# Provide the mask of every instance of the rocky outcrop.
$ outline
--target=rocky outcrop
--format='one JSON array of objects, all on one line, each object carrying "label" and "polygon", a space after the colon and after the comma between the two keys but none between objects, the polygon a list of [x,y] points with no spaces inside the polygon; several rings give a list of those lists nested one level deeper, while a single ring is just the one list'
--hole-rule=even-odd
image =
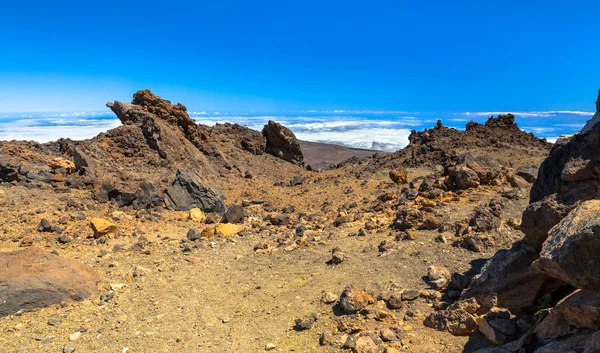
[{"label": "rocky outcrop", "polygon": [[0,156],[0,181],[6,182],[10,182],[19,181],[22,177],[21,167],[17,165],[13,165],[6,160]]},{"label": "rocky outcrop", "polygon": [[[526,332],[514,332],[508,325],[502,328],[485,318],[480,322],[479,329],[488,339],[497,344],[508,343],[501,348],[511,352],[595,352],[599,346],[600,328],[600,255],[600,203],[597,199],[600,194],[600,124],[589,124],[585,129],[564,142],[554,146],[546,160],[542,163],[530,195],[530,204],[523,214],[521,229],[525,234],[523,241],[515,243],[511,250],[500,250],[487,263],[461,296],[461,301],[474,297],[481,308],[478,313],[508,309],[521,320],[527,320],[527,312],[535,312],[544,307],[552,309],[537,314],[538,318]],[[536,174],[533,168],[522,168],[511,174],[526,181],[533,181]],[[513,121],[508,116],[487,126],[507,129]],[[472,124],[468,129],[482,129]]]},{"label": "rocky outcrop", "polygon": [[498,251],[486,264],[482,269],[480,274],[474,278],[470,286],[463,294],[462,298],[474,297],[482,305],[490,308],[496,305],[503,308],[514,309],[530,308],[538,298],[562,285],[561,281],[539,272],[530,266],[539,256],[536,250],[524,243],[520,242],[514,245],[512,249]]},{"label": "rocky outcrop", "polygon": [[543,245],[539,259],[534,263],[533,267],[553,277],[558,278],[578,288],[600,291],[600,245],[600,200],[590,200],[584,202],[559,222],[548,234],[548,238]]},{"label": "rocky outcrop", "polygon": [[262,131],[263,136],[266,138],[266,152],[290,162],[301,165],[305,163],[300,145],[294,134],[291,130],[280,124],[270,120],[264,127]]},{"label": "rocky outcrop", "polygon": [[173,210],[183,210],[188,211],[194,208],[199,208],[203,211],[208,212],[214,212],[220,214],[225,213],[226,209],[222,192],[206,186],[200,175],[196,172],[179,168],[177,172],[176,177],[171,187],[166,190],[164,198],[165,203],[168,209]]},{"label": "rocky outcrop", "polygon": [[422,132],[412,131],[409,137],[409,146],[387,157],[391,161],[400,159],[405,167],[433,166],[437,165],[448,166],[457,164],[458,157],[466,150],[493,148],[499,148],[512,150],[519,149],[532,150],[530,149],[548,150],[552,145],[546,141],[538,138],[532,134],[522,131],[515,122],[512,114],[489,118],[485,124],[480,124],[473,122],[467,123],[465,132],[446,127],[439,120],[434,128],[425,130]]},{"label": "rocky outcrop", "polygon": [[22,250],[0,253],[0,312],[0,316],[4,316],[17,313],[21,310],[29,311],[70,300],[80,301],[88,297],[97,291],[98,276],[92,268],[84,264],[57,256],[34,247],[30,247]]}]

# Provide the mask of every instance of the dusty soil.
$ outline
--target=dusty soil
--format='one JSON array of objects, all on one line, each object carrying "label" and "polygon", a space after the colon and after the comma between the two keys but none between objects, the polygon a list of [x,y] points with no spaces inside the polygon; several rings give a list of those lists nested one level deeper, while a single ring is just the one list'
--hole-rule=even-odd
[{"label": "dusty soil", "polygon": [[[373,213],[365,212],[362,218],[339,227],[332,227],[339,206],[357,202],[361,209],[379,193],[401,188],[390,181],[386,171],[381,170],[364,180],[351,176],[346,168],[322,173],[304,172],[305,185],[293,187],[265,187],[257,194],[253,180],[246,180],[225,190],[227,203],[239,203],[250,196],[264,200],[278,210],[291,203],[297,208],[290,216],[298,225],[309,222],[297,219],[300,212],[324,214],[322,229],[310,230],[315,236],[313,241],[289,252],[280,247],[270,251],[255,251],[254,246],[263,241],[294,231],[294,227],[268,227],[262,231],[252,226],[268,214],[260,204],[246,208],[246,235],[205,241],[187,253],[182,251],[181,244],[189,228],[203,229],[204,225],[188,220],[188,213],[164,211],[155,221],[138,218],[133,210],[114,215],[115,206],[94,204],[87,191],[73,190],[66,194],[47,189],[1,186],[4,193],[0,198],[2,237],[0,243],[0,251],[18,249],[21,237],[34,234],[34,245],[89,264],[98,271],[102,279],[98,294],[109,292],[113,284],[124,284],[123,288],[114,289],[114,299],[99,305],[99,295],[80,303],[70,303],[0,320],[0,341],[6,352],[61,352],[65,345],[77,346],[77,352],[118,352],[126,348],[131,352],[262,352],[268,343],[274,343],[276,352],[339,352],[340,346],[319,346],[319,337],[324,330],[333,331],[335,341],[343,338],[336,328],[345,318],[336,315],[332,306],[321,303],[321,298],[326,291],[340,295],[346,285],[354,282],[376,296],[394,287],[422,289],[428,288],[423,278],[431,264],[449,267],[450,271],[466,272],[471,265],[491,256],[495,249],[477,253],[435,241],[438,231],[418,231],[417,240],[394,241],[396,233],[387,227],[392,222],[393,212]],[[382,322],[356,317],[356,324],[371,330],[397,324],[405,331],[405,338],[391,345],[408,352],[471,352],[487,344],[482,337],[456,337],[424,327],[422,321],[433,310],[427,301],[420,299],[399,310],[393,310],[391,319]],[[66,207],[67,198],[85,205],[82,209],[87,218],[119,216],[114,220],[124,234],[103,244],[95,244],[87,220],[69,220],[62,235],[70,235],[74,241],[63,245],[56,242],[57,235],[35,232],[40,219],[47,218],[52,224],[78,210]],[[498,190],[482,187],[448,206],[446,211],[452,220],[467,218],[475,204],[498,196]],[[319,316],[313,330],[301,332],[293,331],[294,320],[313,313]],[[508,203],[503,219],[518,218],[528,202],[525,198]],[[333,247],[340,247],[350,258],[338,266],[327,264]],[[380,222],[381,227],[367,236],[352,235],[369,219]],[[376,249],[383,240],[393,241],[396,249],[382,254]],[[142,233],[151,242],[142,249],[134,247]],[[429,170],[409,170],[410,177],[427,174]],[[78,331],[84,332],[78,340],[70,343],[69,335]],[[47,324],[50,318],[61,319],[58,327]],[[523,236],[514,230],[515,239]],[[447,232],[446,237],[451,240],[454,235]],[[326,199],[330,205],[321,207]]]}]

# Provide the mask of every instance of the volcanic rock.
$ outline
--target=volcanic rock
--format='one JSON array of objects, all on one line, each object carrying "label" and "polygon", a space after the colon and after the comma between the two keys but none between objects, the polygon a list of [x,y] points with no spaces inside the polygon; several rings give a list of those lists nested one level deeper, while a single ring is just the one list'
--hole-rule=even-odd
[{"label": "volcanic rock", "polygon": [[550,231],[549,236],[543,245],[540,257],[532,266],[547,274],[571,284],[577,288],[600,290],[600,251],[600,200],[590,200],[583,203],[564,218]]},{"label": "volcanic rock", "polygon": [[222,223],[244,224],[244,209],[240,206],[236,205],[232,205],[234,206],[229,207],[223,218]]},{"label": "volcanic rock", "polygon": [[118,227],[109,221],[105,219],[101,218],[91,218],[90,221],[90,225],[94,233],[94,238],[109,237],[113,237],[119,233]]},{"label": "volcanic rock", "polygon": [[266,138],[266,152],[290,162],[301,165],[304,165],[304,159],[300,145],[293,132],[284,126],[275,122],[270,120],[264,127],[262,131],[263,136]]},{"label": "volcanic rock", "polygon": [[183,169],[178,169],[175,179],[171,187],[166,190],[164,200],[168,209],[175,210],[183,210],[188,211],[193,208],[199,208],[206,212],[214,212],[222,215],[226,209],[221,191],[209,187],[204,184],[200,175],[196,172]]},{"label": "volcanic rock", "polygon": [[0,317],[15,313],[20,310],[29,311],[70,300],[81,301],[96,292],[99,279],[96,273],[91,267],[69,259],[62,258],[34,247],[30,247],[24,250],[0,253],[0,300]]},{"label": "volcanic rock", "polygon": [[475,277],[469,287],[462,296],[462,298],[475,297],[480,304],[493,306],[494,303],[503,308],[514,309],[527,308],[532,306],[540,296],[560,286],[562,282],[531,268],[531,264],[538,259],[538,253],[534,248],[518,241],[510,250],[499,250],[483,267],[480,274]]},{"label": "volcanic rock", "polygon": [[463,309],[458,309],[454,310],[440,310],[428,316],[424,322],[425,326],[441,331],[447,331],[454,335],[467,335],[475,332],[478,328],[478,323],[474,316]]},{"label": "volcanic rock", "polygon": [[396,184],[398,184],[398,185],[407,183],[408,179],[406,171],[404,168],[395,168],[397,169],[390,170],[389,175],[390,179]]},{"label": "volcanic rock", "polygon": [[450,280],[451,276],[450,272],[447,268],[433,265],[428,268],[427,278],[429,283],[433,289],[441,290],[447,286]]},{"label": "volcanic rock", "polygon": [[352,284],[347,286],[340,297],[340,307],[344,313],[349,314],[353,314],[363,309],[368,305],[373,303],[374,301],[373,297],[366,292],[361,289],[356,284]]},{"label": "volcanic rock", "polygon": [[0,181],[7,182],[19,181],[21,177],[21,166],[16,166],[10,163],[0,155]]},{"label": "volcanic rock", "polygon": [[286,214],[278,214],[274,216],[273,215],[270,219],[270,222],[272,225],[279,226],[289,225],[290,221],[290,217]]},{"label": "volcanic rock", "polygon": [[522,221],[520,229],[525,233],[524,241],[529,245],[534,247],[538,251],[540,251],[544,242],[548,236],[548,232],[566,216],[572,210],[573,206],[565,205],[557,199],[557,195],[553,194],[544,198],[544,199],[530,204],[523,213]]}]

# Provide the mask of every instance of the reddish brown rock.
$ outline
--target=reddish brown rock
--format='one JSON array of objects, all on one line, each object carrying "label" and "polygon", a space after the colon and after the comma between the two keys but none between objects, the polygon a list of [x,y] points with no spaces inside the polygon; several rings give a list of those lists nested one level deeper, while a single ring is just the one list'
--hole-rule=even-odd
[{"label": "reddish brown rock", "polygon": [[433,313],[426,318],[424,322],[425,326],[441,331],[447,331],[454,335],[467,335],[475,332],[478,328],[478,323],[475,317],[463,309],[458,309],[456,310],[443,310]]},{"label": "reddish brown rock", "polygon": [[368,305],[374,303],[374,300],[372,296],[358,287],[356,284],[352,284],[347,286],[340,297],[340,307],[345,313],[350,314],[356,313],[364,308]]},{"label": "reddish brown rock", "polygon": [[266,152],[290,162],[301,165],[304,165],[304,159],[300,145],[293,132],[284,126],[273,121],[269,121],[264,127],[262,133],[266,140]]},{"label": "reddish brown rock", "polygon": [[0,317],[16,313],[20,310],[29,311],[70,300],[80,301],[88,297],[97,291],[98,276],[92,268],[84,264],[49,253],[34,247],[30,247],[24,250],[0,253],[0,300]]},{"label": "reddish brown rock", "polygon": [[500,250],[485,265],[462,296],[464,298],[474,297],[482,305],[496,301],[499,307],[511,309],[518,309],[531,307],[539,297],[561,286],[564,283],[532,268],[531,264],[539,257],[535,249],[519,241],[509,250]]},{"label": "reddish brown rock", "polygon": [[539,252],[548,236],[548,232],[566,216],[573,207],[562,203],[556,199],[556,195],[551,195],[542,200],[530,204],[526,209],[523,214],[521,226],[521,230],[525,233],[524,242],[533,247]]},{"label": "reddish brown rock", "polygon": [[570,295],[558,304],[555,309],[561,314],[569,325],[578,328],[585,328],[595,330],[600,330],[600,293],[583,290],[579,290]]},{"label": "reddish brown rock", "polygon": [[535,329],[535,334],[538,340],[543,342],[547,341],[567,335],[571,330],[569,325],[565,318],[560,312],[559,310],[553,310]]},{"label": "reddish brown rock", "polygon": [[389,175],[390,179],[397,185],[404,184],[408,182],[408,177],[405,169],[403,168],[395,168],[397,169],[390,170]]},{"label": "reddish brown rock", "polygon": [[577,288],[600,290],[600,251],[600,200],[591,200],[583,203],[564,218],[549,232],[549,236],[543,245],[540,258],[532,265],[537,269],[551,276],[569,283]]}]

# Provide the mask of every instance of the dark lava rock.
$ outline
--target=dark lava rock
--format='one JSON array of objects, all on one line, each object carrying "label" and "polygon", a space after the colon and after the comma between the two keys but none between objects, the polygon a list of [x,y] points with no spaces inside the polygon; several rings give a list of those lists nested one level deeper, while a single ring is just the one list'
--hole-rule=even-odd
[{"label": "dark lava rock", "polygon": [[38,226],[38,232],[50,232],[52,231],[52,227],[47,219],[45,219],[45,218],[41,220]]},{"label": "dark lava rock", "polygon": [[284,214],[279,214],[274,216],[273,215],[270,219],[270,223],[273,225],[278,226],[286,225],[290,224],[290,218],[288,215]]},{"label": "dark lava rock", "polygon": [[344,252],[338,247],[332,249],[332,257],[329,263],[336,265],[341,264],[346,258],[346,256]]},{"label": "dark lava rock", "polygon": [[243,224],[244,222],[244,211],[243,207],[236,205],[234,205],[229,207],[222,220],[222,223],[226,223]]},{"label": "dark lava rock", "polygon": [[290,182],[290,186],[295,186],[304,184],[303,183],[303,178],[300,176],[294,176]]},{"label": "dark lava rock", "polygon": [[193,229],[189,229],[187,233],[187,239],[191,241],[195,241],[201,238],[201,232],[197,231]]},{"label": "dark lava rock", "polygon": [[61,236],[57,238],[57,241],[62,244],[66,244],[72,242],[72,238],[68,236]]},{"label": "dark lava rock", "polygon": [[578,288],[593,290],[600,290],[600,251],[600,200],[590,200],[583,203],[561,220],[559,224],[550,231],[548,238],[543,245],[539,259],[533,263],[533,267],[551,276],[562,280]]},{"label": "dark lava rock", "polygon": [[314,325],[317,320],[317,316],[313,313],[311,316],[304,318],[300,318],[295,320],[294,330],[299,331],[303,331],[312,329]]},{"label": "dark lava rock", "polygon": [[184,210],[188,211],[193,208],[197,207],[206,212],[214,212],[222,215],[226,209],[224,202],[224,198],[221,191],[206,186],[197,172],[183,169],[178,169],[175,180],[172,185],[167,190],[164,197],[165,203],[168,209],[173,210]]},{"label": "dark lava rock", "polygon": [[304,163],[304,159],[300,145],[293,132],[284,126],[273,121],[269,121],[264,127],[262,131],[263,136],[266,138],[266,152],[285,160],[296,164],[303,165]]}]

